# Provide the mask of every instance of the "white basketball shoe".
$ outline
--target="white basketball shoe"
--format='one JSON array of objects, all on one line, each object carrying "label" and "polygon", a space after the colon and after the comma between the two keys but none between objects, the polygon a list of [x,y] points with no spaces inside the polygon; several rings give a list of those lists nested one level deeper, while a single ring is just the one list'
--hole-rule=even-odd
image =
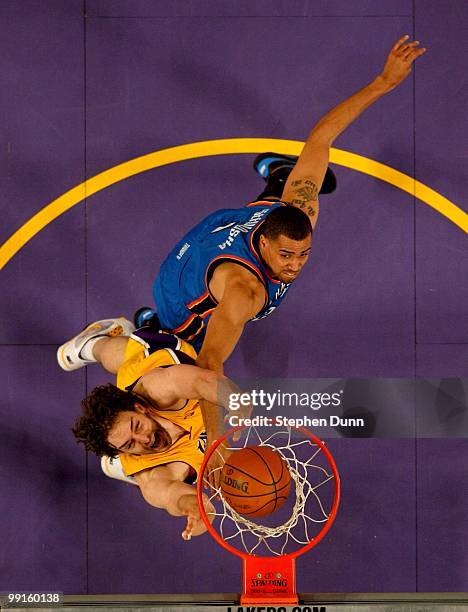
[{"label": "white basketball shoe", "polygon": [[67,371],[72,371],[85,366],[91,363],[95,363],[95,359],[84,358],[81,354],[82,349],[87,342],[91,340],[106,336],[114,337],[121,336],[129,336],[135,329],[134,325],[128,320],[123,317],[118,318],[102,320],[93,323],[84,328],[80,333],[59,347],[57,351],[57,360],[60,367]]}]

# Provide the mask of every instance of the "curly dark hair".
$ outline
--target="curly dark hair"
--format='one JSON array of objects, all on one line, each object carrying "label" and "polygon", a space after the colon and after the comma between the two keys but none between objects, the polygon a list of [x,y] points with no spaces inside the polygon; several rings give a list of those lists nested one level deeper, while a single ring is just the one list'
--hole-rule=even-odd
[{"label": "curly dark hair", "polygon": [[113,457],[118,456],[118,451],[107,442],[107,436],[114,423],[119,412],[126,411],[135,411],[135,402],[146,403],[144,399],[129,391],[124,391],[109,383],[95,388],[91,392],[81,403],[84,414],[77,420],[72,430],[78,442],[83,443],[88,451],[92,451],[99,457],[106,455]]},{"label": "curly dark hair", "polygon": [[278,236],[283,235],[292,240],[300,241],[312,234],[312,227],[309,217],[301,210],[294,206],[282,206],[273,210],[266,218],[261,227],[260,233],[270,240],[276,240]]}]

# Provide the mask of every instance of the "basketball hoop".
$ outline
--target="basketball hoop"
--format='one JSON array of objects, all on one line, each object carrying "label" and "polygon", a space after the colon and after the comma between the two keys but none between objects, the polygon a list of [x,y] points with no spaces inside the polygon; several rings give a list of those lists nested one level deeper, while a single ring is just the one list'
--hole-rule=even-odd
[{"label": "basketball hoop", "polygon": [[[335,461],[323,442],[305,428],[271,428],[262,436],[257,427],[238,427],[221,436],[206,452],[197,483],[197,491],[200,513],[212,537],[224,548],[242,559],[243,575],[243,589],[240,601],[241,605],[266,603],[273,604],[293,605],[298,603],[296,587],[295,560],[320,542],[329,530],[337,514],[340,495],[340,481]],[[224,460],[224,456],[219,447],[223,444],[226,448],[226,452],[230,454],[250,445],[267,446],[278,452],[287,464],[291,477],[291,492],[289,505],[270,515],[261,519],[263,525],[238,513],[222,498],[221,487],[215,488],[205,478],[206,465],[215,452]],[[207,515],[201,498],[205,494],[216,508],[215,512]],[[241,432],[241,438],[235,443],[232,438],[234,432]],[[208,485],[210,491],[203,493],[203,485]]]}]

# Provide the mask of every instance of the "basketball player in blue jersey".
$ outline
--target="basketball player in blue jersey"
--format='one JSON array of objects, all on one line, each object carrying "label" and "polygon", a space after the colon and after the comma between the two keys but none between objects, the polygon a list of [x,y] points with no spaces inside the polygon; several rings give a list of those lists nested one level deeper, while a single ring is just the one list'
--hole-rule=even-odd
[{"label": "basketball player in blue jersey", "polygon": [[[224,363],[235,347],[247,322],[268,316],[278,307],[299,275],[309,256],[313,228],[317,221],[319,209],[318,197],[323,185],[325,193],[334,190],[334,176],[327,170],[330,147],[339,134],[367,108],[398,85],[410,74],[413,62],[426,51],[417,41],[411,42],[406,35],[396,42],[389,54],[383,70],[372,82],[327,113],[313,128],[298,159],[274,154],[262,154],[255,161],[255,169],[267,180],[266,190],[258,200],[241,209],[221,210],[211,214],[181,239],[163,263],[154,285],[156,311],[141,308],[136,314],[137,327],[149,316],[150,324],[175,334],[192,343],[199,352],[197,365],[222,373]],[[207,418],[207,409],[202,406],[209,442],[221,430]]]}]

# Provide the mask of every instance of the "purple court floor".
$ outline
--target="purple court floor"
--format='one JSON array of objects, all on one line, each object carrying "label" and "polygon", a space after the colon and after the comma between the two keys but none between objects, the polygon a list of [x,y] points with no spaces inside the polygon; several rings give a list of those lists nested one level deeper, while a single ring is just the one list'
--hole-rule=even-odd
[{"label": "purple court floor", "polygon": [[[394,41],[406,32],[429,48],[404,84],[374,105],[335,142],[336,147],[380,162],[413,177],[467,212],[465,191],[467,6],[463,0],[446,3],[434,0],[237,0],[66,0],[4,0],[0,4],[0,67],[2,130],[0,158],[1,243],[68,190],[121,163],[168,147],[216,139],[267,138],[302,141],[321,115],[375,77]],[[104,477],[96,459],[75,444],[70,428],[78,413],[80,400],[94,386],[109,380],[96,366],[67,375],[55,362],[55,348],[92,320],[121,315],[129,317],[138,306],[152,303],[152,281],[166,253],[189,228],[212,210],[242,206],[261,192],[262,184],[250,166],[254,155],[242,153],[190,159],[139,173],[86,197],[36,232],[13,254],[3,250],[1,279],[0,356],[2,389],[0,500],[1,525],[0,590],[59,590],[69,594],[237,592],[240,588],[240,562],[219,547],[208,535],[184,543],[180,537],[183,524],[146,504],[135,488]],[[236,378],[468,378],[468,252],[465,232],[441,213],[397,187],[337,163],[338,190],[323,199],[310,263],[278,312],[264,321],[249,325],[225,372]],[[299,592],[468,592],[468,441],[464,439],[389,440],[341,439],[333,443],[343,482],[343,503],[336,523],[326,540],[297,563]]]}]

